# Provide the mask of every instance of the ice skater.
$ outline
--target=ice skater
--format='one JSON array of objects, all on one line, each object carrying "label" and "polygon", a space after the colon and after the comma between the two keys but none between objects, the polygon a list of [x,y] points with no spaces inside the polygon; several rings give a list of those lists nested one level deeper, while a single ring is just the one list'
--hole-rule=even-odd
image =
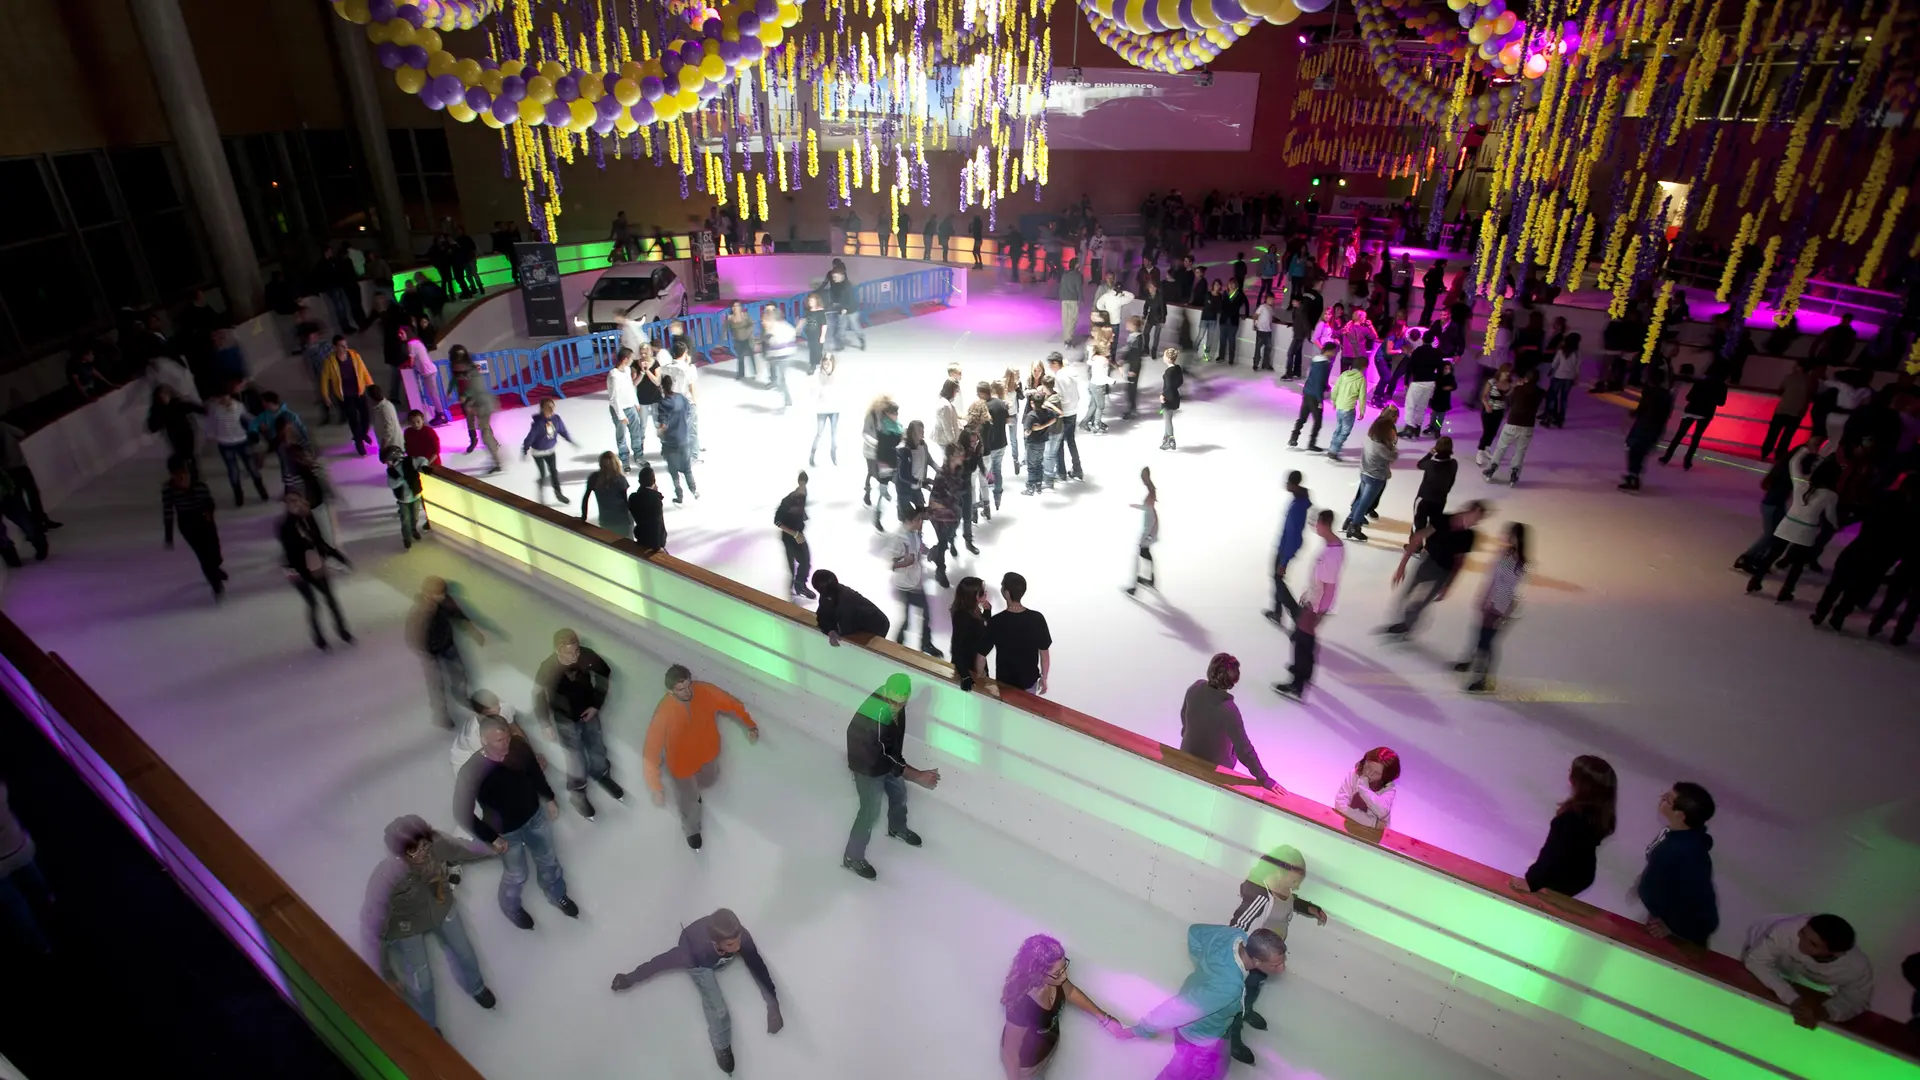
[{"label": "ice skater", "polygon": [[456,984],[483,1009],[494,1009],[497,999],[486,983],[455,899],[454,885],[460,880],[459,865],[495,856],[491,848],[443,835],[418,816],[409,815],[395,819],[384,831],[388,857],[379,864],[369,881],[361,919],[364,957],[428,1024],[439,1031],[434,982],[427,941],[437,940]]},{"label": "ice skater", "polygon": [[665,806],[669,786],[688,846],[698,851],[702,846],[702,792],[717,782],[721,743],[716,718],[721,711],[732,715],[744,726],[749,743],[758,742],[759,730],[743,703],[712,683],[696,682],[687,666],[675,664],[666,669],[665,680],[667,692],[656,707],[645,737],[642,752],[644,778],[655,806]]},{"label": "ice skater", "polygon": [[[278,527],[286,575],[306,605],[309,625],[315,646],[324,651],[330,647],[321,629],[318,608],[319,600],[324,599],[331,614],[337,635],[343,643],[351,644],[354,640],[346,625],[334,593],[327,565],[329,560],[351,567],[351,561],[324,538],[306,497],[298,492],[289,491],[282,500],[286,511]],[[13,554],[9,540],[3,554]]]},{"label": "ice skater", "polygon": [[553,845],[551,822],[559,814],[554,794],[528,741],[513,737],[506,722],[498,717],[482,717],[479,723],[482,748],[462,768],[457,779],[454,814],[473,837],[503,856],[504,867],[496,895],[503,914],[518,928],[529,931],[536,925],[521,903],[522,890],[530,872],[536,875],[544,896],[567,917],[578,918],[579,908],[569,895],[563,871]]},{"label": "ice skater", "polygon": [[725,1073],[732,1074],[735,1068],[730,1011],[718,982],[718,972],[737,958],[743,962],[760,990],[767,1009],[767,1033],[777,1034],[785,1027],[771,974],[752,937],[729,908],[721,908],[683,927],[677,944],[629,972],[616,975],[612,981],[612,991],[623,992],[659,974],[674,970],[686,970],[699,992],[716,1064]]},{"label": "ice skater", "polygon": [[1473,675],[1465,689],[1471,693],[1484,693],[1493,691],[1494,645],[1499,633],[1511,618],[1517,603],[1519,589],[1527,571],[1527,527],[1521,523],[1509,523],[1504,546],[1489,570],[1481,597],[1477,633],[1468,657],[1454,665],[1454,671]]},{"label": "ice skater", "polygon": [[1488,504],[1475,499],[1460,510],[1441,515],[1428,526],[1414,534],[1404,547],[1400,561],[1392,575],[1391,584],[1397,588],[1405,578],[1407,564],[1419,555],[1420,561],[1402,596],[1403,610],[1399,619],[1376,632],[1402,640],[1413,634],[1426,607],[1444,597],[1476,541],[1474,529],[1490,512]]},{"label": "ice skater", "polygon": [[541,664],[536,675],[535,709],[549,737],[558,739],[567,750],[569,778],[567,784],[573,806],[584,817],[594,821],[595,811],[585,792],[589,776],[617,801],[624,801],[624,789],[611,777],[601,712],[611,688],[611,667],[597,652],[583,646],[576,631],[562,628],[553,635],[554,652]]},{"label": "ice skater", "polygon": [[907,704],[912,690],[910,676],[896,672],[864,701],[850,721],[847,730],[847,760],[857,794],[858,809],[843,855],[843,867],[870,881],[878,874],[865,857],[873,828],[879,817],[882,795],[887,799],[887,835],[914,847],[922,846],[922,838],[907,826],[907,781],[931,790],[939,786],[940,770],[921,770],[906,763],[903,754]]},{"label": "ice skater", "polygon": [[1293,625],[1291,640],[1293,654],[1289,681],[1272,685],[1275,692],[1297,701],[1302,700],[1315,669],[1318,625],[1332,611],[1344,558],[1344,544],[1333,528],[1335,511],[1323,508],[1316,517],[1315,530],[1323,545],[1314,560],[1307,588],[1299,603],[1290,603],[1291,595],[1282,598]]},{"label": "ice skater", "polygon": [[473,637],[476,644],[485,644],[486,634],[449,593],[448,581],[436,576],[429,576],[423,580],[408,620],[409,643],[421,657],[425,668],[430,703],[436,722],[444,728],[455,729],[452,704],[467,702],[472,694],[467,665],[460,648],[456,631],[463,628]]},{"label": "ice skater", "polygon": [[1286,971],[1287,943],[1273,930],[1261,928],[1250,933],[1233,926],[1194,924],[1188,930],[1188,953],[1194,968],[1177,993],[1132,1027],[1121,1031],[1123,1037],[1153,1038],[1171,1029],[1175,1035],[1174,1058],[1159,1075],[1159,1080],[1219,1080],[1226,1075],[1229,1057],[1228,1031],[1242,1011],[1247,976],[1256,971],[1270,978]]},{"label": "ice skater", "polygon": [[172,550],[176,531],[193,552],[216,601],[222,599],[228,574],[222,569],[223,559],[218,531],[215,522],[216,503],[208,486],[194,475],[189,460],[176,456],[168,460],[169,476],[161,491],[165,548]]},{"label": "ice skater", "polygon": [[[1304,914],[1324,926],[1329,918],[1323,908],[1295,894],[1307,875],[1305,857],[1292,845],[1283,845],[1261,857],[1238,887],[1240,900],[1230,919],[1230,926],[1249,933],[1264,927],[1285,940],[1294,914]],[[1241,1009],[1228,1028],[1227,1037],[1232,1058],[1245,1064],[1255,1064],[1255,1056],[1242,1039],[1243,1026],[1265,1031],[1270,1025],[1253,1007],[1269,975],[1255,968],[1247,972]]]},{"label": "ice skater", "polygon": [[1134,596],[1141,587],[1157,591],[1155,565],[1152,548],[1157,539],[1159,523],[1157,508],[1157,491],[1149,468],[1142,467],[1140,477],[1145,489],[1141,502],[1134,505],[1142,511],[1141,533],[1138,541],[1133,580],[1124,590],[1127,595]]},{"label": "ice skater", "polygon": [[1040,1080],[1060,1041],[1060,1014],[1067,1003],[1096,1018],[1103,1029],[1113,1034],[1123,1029],[1117,1020],[1089,998],[1069,977],[1070,961],[1061,943],[1050,935],[1032,935],[1023,942],[1011,965],[1002,988],[1001,1005],[1005,1020],[999,1056],[1006,1080]]}]

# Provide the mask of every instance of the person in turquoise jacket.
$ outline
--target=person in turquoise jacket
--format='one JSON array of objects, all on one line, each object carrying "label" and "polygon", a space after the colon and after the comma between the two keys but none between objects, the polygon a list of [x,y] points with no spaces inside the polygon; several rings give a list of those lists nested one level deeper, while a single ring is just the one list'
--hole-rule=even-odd
[{"label": "person in turquoise jacket", "polygon": [[1131,1037],[1151,1038],[1171,1029],[1177,1045],[1173,1059],[1159,1075],[1159,1080],[1218,1080],[1226,1075],[1229,1059],[1227,1031],[1242,1009],[1246,976],[1255,969],[1271,977],[1285,971],[1287,946],[1278,933],[1262,927],[1249,933],[1231,926],[1194,924],[1188,930],[1189,956],[1195,968],[1177,993],[1124,1033]]}]

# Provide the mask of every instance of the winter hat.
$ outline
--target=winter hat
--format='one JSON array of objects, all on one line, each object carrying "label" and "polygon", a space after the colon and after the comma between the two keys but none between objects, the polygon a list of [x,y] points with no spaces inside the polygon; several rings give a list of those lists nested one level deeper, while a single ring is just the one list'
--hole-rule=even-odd
[{"label": "winter hat", "polygon": [[1248,875],[1249,880],[1264,886],[1278,872],[1299,874],[1303,879],[1307,869],[1306,861],[1299,850],[1291,845],[1281,845],[1260,858]]},{"label": "winter hat", "polygon": [[416,815],[407,815],[394,819],[385,829],[385,843],[392,854],[404,856],[409,848],[423,839],[430,838],[434,832],[431,826],[422,818]]},{"label": "winter hat", "polygon": [[896,700],[906,700],[911,694],[911,681],[909,676],[903,673],[896,673],[889,676],[884,686],[885,692],[887,696]]}]

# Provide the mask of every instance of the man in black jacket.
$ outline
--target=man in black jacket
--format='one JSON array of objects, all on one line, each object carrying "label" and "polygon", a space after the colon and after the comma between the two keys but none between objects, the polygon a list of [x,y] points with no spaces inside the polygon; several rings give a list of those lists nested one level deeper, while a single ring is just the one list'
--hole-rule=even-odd
[{"label": "man in black jacket", "polygon": [[579,908],[569,897],[563,871],[553,847],[551,821],[559,814],[554,795],[527,740],[514,738],[507,723],[496,715],[482,715],[479,724],[482,747],[459,771],[453,808],[455,817],[474,837],[505,857],[497,897],[501,909],[512,924],[529,931],[535,924],[520,902],[530,863],[545,897],[568,917],[578,918]]},{"label": "man in black jacket", "polygon": [[282,549],[287,576],[306,604],[311,633],[316,647],[326,650],[330,647],[320,628],[317,598],[324,598],[330,611],[337,634],[343,643],[350,644],[355,640],[347,628],[332,589],[326,564],[329,559],[350,567],[350,560],[325,539],[304,494],[289,491],[284,497],[286,512],[278,525],[278,536]]},{"label": "man in black jacket", "polygon": [[977,214],[972,219],[969,226],[969,235],[972,242],[974,269],[981,269],[984,265],[982,255],[984,235],[984,225],[983,218]]},{"label": "man in black jacket", "polygon": [[862,594],[841,584],[833,572],[820,568],[812,573],[811,582],[820,599],[816,609],[816,624],[827,636],[831,645],[838,646],[846,635],[862,633],[881,639],[886,638],[891,624],[882,611]]},{"label": "man in black jacket", "polygon": [[631,971],[614,976],[611,989],[619,993],[668,970],[686,970],[699,991],[716,1063],[725,1073],[732,1074],[736,1065],[731,1046],[732,1026],[730,1012],[717,980],[718,972],[738,957],[744,964],[761,991],[767,1009],[767,1033],[778,1034],[784,1025],[772,977],[753,939],[730,909],[722,908],[685,926],[676,945]]},{"label": "man in black jacket", "polygon": [[[1142,333],[1143,320],[1141,316],[1129,316],[1126,325],[1128,336],[1122,355],[1126,373],[1127,419],[1132,419],[1137,411],[1139,382],[1143,369],[1145,356],[1151,347],[1151,334]],[[1160,307],[1164,313],[1164,304]],[[1149,304],[1153,303],[1150,295]]]},{"label": "man in black jacket", "polygon": [[536,675],[535,709],[549,736],[558,738],[568,754],[570,800],[578,812],[591,821],[596,813],[585,793],[589,775],[616,801],[624,801],[624,789],[612,779],[606,751],[601,711],[610,690],[611,668],[594,650],[584,648],[576,631],[564,628],[554,633],[554,653],[542,663]]},{"label": "man in black jacket", "polygon": [[773,517],[773,524],[780,533],[789,571],[790,594],[814,600],[817,595],[807,584],[810,568],[810,551],[804,532],[808,517],[806,509],[808,473],[801,471],[798,475],[796,488],[782,499]]},{"label": "man in black jacket", "polygon": [[1438,260],[1424,275],[1422,281],[1423,303],[1421,315],[1416,325],[1424,327],[1430,325],[1435,306],[1445,290],[1445,260]]},{"label": "man in black jacket", "polygon": [[858,808],[843,857],[843,867],[870,881],[878,876],[865,857],[871,833],[879,817],[881,797],[884,791],[888,814],[888,835],[914,847],[922,846],[922,838],[907,827],[906,780],[932,790],[940,781],[939,770],[920,770],[905,763],[903,754],[906,707],[911,691],[911,680],[905,673],[896,673],[866,699],[852,718],[847,729],[848,766],[852,774],[858,798]]},{"label": "man in black jacket", "polygon": [[431,576],[424,580],[408,625],[410,643],[422,657],[426,670],[430,701],[436,722],[449,730],[455,727],[450,702],[467,702],[471,695],[470,679],[456,636],[456,628],[463,627],[472,634],[477,644],[484,644],[486,634],[470,618],[458,602],[449,595],[448,584],[443,578]]},{"label": "man in black jacket", "polygon": [[1647,930],[1656,937],[1673,937],[1704,948],[1718,924],[1717,900],[1712,877],[1711,847],[1714,843],[1704,827],[1716,810],[1711,794],[1697,783],[1676,782],[1659,800],[1658,812],[1666,827],[1646,852],[1646,866],[1635,889],[1648,910]]},{"label": "man in black jacket", "polygon": [[1324,309],[1324,301],[1318,289],[1318,281],[1313,277],[1303,278],[1301,287],[1293,290],[1290,298],[1291,318],[1291,337],[1282,380],[1300,379],[1303,350],[1320,320]]}]

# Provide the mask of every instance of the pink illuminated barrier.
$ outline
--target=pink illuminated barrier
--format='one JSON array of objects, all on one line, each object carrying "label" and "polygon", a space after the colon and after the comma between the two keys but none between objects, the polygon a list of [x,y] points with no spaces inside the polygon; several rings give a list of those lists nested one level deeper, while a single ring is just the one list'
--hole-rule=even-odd
[{"label": "pink illuminated barrier", "polygon": [[145,742],[56,655],[43,652],[10,620],[0,615],[0,689],[64,756],[103,803],[112,809],[229,939],[303,1015],[344,1064],[366,1080],[482,1079],[478,1073],[391,990]]}]

